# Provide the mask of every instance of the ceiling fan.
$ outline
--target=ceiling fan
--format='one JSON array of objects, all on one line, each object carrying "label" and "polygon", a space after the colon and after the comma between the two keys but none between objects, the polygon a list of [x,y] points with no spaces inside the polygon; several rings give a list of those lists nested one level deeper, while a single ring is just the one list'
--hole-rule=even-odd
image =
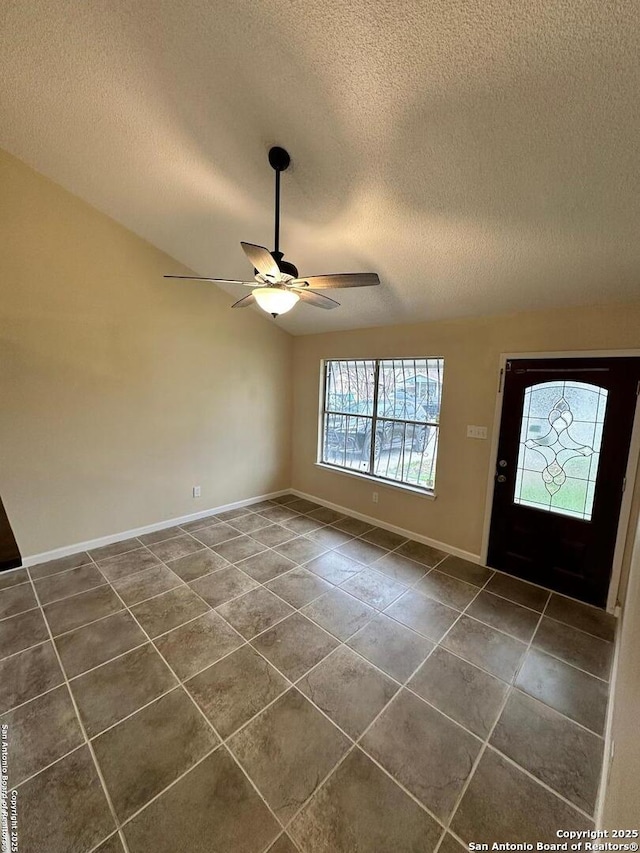
[{"label": "ceiling fan", "polygon": [[280,147],[272,147],[269,152],[269,163],[275,171],[275,247],[273,253],[264,247],[241,241],[242,249],[254,268],[254,281],[243,281],[193,276],[165,275],[165,278],[207,281],[222,284],[238,284],[254,288],[251,294],[242,298],[233,304],[231,308],[244,308],[256,303],[266,312],[275,317],[288,311],[300,300],[313,306],[328,309],[339,307],[339,302],[315,291],[327,289],[379,285],[379,276],[374,273],[348,273],[303,277],[299,277],[298,270],[292,263],[285,261],[283,253],[279,251],[280,207],[280,175],[290,165],[290,156],[286,150]]}]

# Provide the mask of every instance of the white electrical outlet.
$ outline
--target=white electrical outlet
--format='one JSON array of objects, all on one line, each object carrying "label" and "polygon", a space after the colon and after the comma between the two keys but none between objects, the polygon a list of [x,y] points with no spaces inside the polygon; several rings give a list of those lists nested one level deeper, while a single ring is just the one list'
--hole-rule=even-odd
[{"label": "white electrical outlet", "polygon": [[373,503],[378,503],[378,492],[373,492],[372,495],[372,499]]},{"label": "white electrical outlet", "polygon": [[483,439],[487,439],[487,427],[485,426],[467,425],[467,438]]},{"label": "white electrical outlet", "polygon": [[201,487],[199,486],[194,486],[193,489],[193,497],[196,498],[200,498],[201,496]]}]

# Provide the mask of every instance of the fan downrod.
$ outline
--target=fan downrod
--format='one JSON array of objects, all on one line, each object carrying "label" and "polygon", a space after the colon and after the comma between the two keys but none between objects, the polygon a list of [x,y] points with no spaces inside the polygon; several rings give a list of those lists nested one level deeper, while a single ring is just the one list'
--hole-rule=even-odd
[{"label": "fan downrod", "polygon": [[289,153],[283,148],[278,146],[274,146],[269,151],[268,155],[269,163],[276,172],[280,172],[284,171],[289,167],[291,160]]}]

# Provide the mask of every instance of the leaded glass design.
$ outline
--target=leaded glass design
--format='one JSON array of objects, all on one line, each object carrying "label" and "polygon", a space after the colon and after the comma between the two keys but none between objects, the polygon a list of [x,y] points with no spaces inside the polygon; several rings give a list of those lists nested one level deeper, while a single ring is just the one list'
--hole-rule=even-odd
[{"label": "leaded glass design", "polygon": [[551,381],[534,385],[525,389],[514,499],[515,503],[582,519],[591,521],[608,391],[598,386],[576,381]]},{"label": "leaded glass design", "polygon": [[413,358],[377,360],[333,360],[325,362],[325,385],[321,461],[334,466],[354,470],[384,479],[428,490],[434,489],[443,369],[443,360],[439,358]]}]

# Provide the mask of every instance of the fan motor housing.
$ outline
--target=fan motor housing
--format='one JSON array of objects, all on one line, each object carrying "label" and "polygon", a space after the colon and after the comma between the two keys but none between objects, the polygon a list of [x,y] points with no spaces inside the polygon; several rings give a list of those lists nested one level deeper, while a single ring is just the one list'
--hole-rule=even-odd
[{"label": "fan motor housing", "polygon": [[271,254],[279,268],[280,271],[297,279],[299,276],[298,269],[291,263],[284,260],[284,256],[282,252],[271,252]]}]

